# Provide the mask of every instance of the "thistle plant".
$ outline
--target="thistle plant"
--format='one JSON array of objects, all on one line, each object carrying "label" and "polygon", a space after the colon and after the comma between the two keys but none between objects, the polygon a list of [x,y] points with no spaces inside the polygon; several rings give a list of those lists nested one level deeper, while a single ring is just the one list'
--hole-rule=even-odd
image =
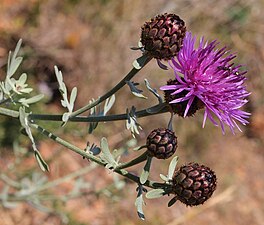
[{"label": "thistle plant", "polygon": [[[37,114],[32,111],[31,104],[36,104],[43,99],[43,95],[30,96],[33,88],[28,87],[26,73],[21,74],[17,80],[13,77],[22,61],[22,57],[18,56],[21,45],[20,39],[13,54],[9,53],[6,78],[0,84],[0,115],[19,120],[21,125],[21,131],[28,136],[31,142],[34,155],[39,166],[42,171],[51,173],[48,164],[37,148],[32,131],[36,131],[69,150],[74,152],[94,163],[107,169],[134,182],[137,190],[135,205],[139,218],[146,219],[143,212],[144,198],[155,198],[169,195],[173,197],[167,205],[172,206],[177,200],[188,206],[194,206],[202,204],[210,198],[216,188],[216,176],[212,169],[198,163],[185,163],[177,169],[179,159],[176,155],[178,143],[176,133],[179,135],[180,131],[172,129],[173,119],[175,115],[183,117],[194,116],[197,111],[204,110],[203,128],[207,117],[216,127],[219,123],[224,134],[226,124],[234,134],[236,128],[241,131],[238,122],[243,125],[247,125],[250,114],[239,109],[248,102],[247,98],[249,94],[244,84],[246,71],[239,65],[235,65],[233,60],[236,56],[228,51],[226,47],[218,48],[218,41],[207,42],[203,37],[195,48],[196,37],[189,31],[187,33],[185,23],[178,15],[165,13],[157,16],[142,25],[139,46],[131,49],[139,51],[142,55],[132,63],[133,67],[111,90],[107,91],[96,99],[87,99],[87,105],[75,110],[74,104],[78,95],[76,86],[70,92],[63,80],[62,72],[58,67],[54,66],[54,75],[57,79],[62,98],[61,104],[66,110],[62,115],[44,114]],[[171,117],[167,125],[153,129],[146,139],[146,144],[135,149],[138,153],[137,157],[126,162],[122,161],[122,155],[116,153],[108,143],[107,137],[102,137],[99,144],[89,143],[86,148],[82,149],[43,127],[39,125],[39,121],[60,121],[62,126],[66,127],[70,123],[89,123],[89,134],[97,128],[98,123],[108,121],[124,120],[134,139],[143,130],[139,122],[141,118],[169,112]],[[167,83],[154,88],[145,78],[145,85],[149,95],[154,95],[157,99],[157,103],[148,108],[138,110],[135,106],[125,109],[123,114],[109,114],[118,96],[118,90],[128,85],[133,95],[138,98],[147,98],[132,80],[152,59],[156,59],[158,63],[157,70],[166,69],[172,69],[175,75],[174,79],[168,77]],[[160,175],[161,181],[150,180],[152,160],[153,156],[159,160],[170,160],[167,175]],[[130,167],[144,162],[139,177],[130,171]],[[88,116],[81,115],[88,112]],[[82,176],[82,172],[75,176]]]}]

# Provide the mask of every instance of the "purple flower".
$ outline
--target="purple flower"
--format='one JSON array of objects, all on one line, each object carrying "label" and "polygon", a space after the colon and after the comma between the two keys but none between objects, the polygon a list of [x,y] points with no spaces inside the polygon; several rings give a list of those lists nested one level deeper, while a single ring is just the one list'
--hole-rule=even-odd
[{"label": "purple flower", "polygon": [[237,123],[237,121],[244,125],[248,123],[247,119],[251,114],[239,109],[248,102],[247,98],[250,94],[246,89],[244,83],[246,79],[244,75],[247,71],[241,71],[241,65],[235,65],[232,61],[237,55],[228,53],[226,47],[219,49],[215,47],[219,44],[215,41],[208,43],[202,37],[200,40],[199,46],[195,49],[196,36],[192,37],[192,35],[189,31],[184,38],[183,46],[178,55],[169,62],[170,65],[174,71],[176,79],[168,82],[168,85],[162,86],[160,89],[170,94],[170,99],[168,103],[172,106],[178,105],[184,102],[185,106],[182,113],[184,117],[188,116],[189,110],[193,107],[197,109],[202,107],[192,106],[198,102],[204,106],[205,110],[204,115],[203,126],[204,128],[207,117],[213,124],[217,126],[218,124],[214,118],[213,114],[218,118],[223,132],[224,134],[224,124],[228,125],[233,134],[235,126],[241,131]]}]

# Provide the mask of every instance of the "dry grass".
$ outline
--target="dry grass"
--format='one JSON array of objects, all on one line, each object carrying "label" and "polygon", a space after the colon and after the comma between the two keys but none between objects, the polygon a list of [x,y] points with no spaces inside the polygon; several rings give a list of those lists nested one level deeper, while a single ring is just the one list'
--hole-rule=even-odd
[{"label": "dry grass", "polygon": [[[223,137],[219,128],[214,127],[208,123],[205,129],[201,129],[201,115],[185,120],[176,118],[174,124],[179,140],[178,154],[181,162],[196,161],[206,164],[215,170],[218,176],[218,188],[213,198],[201,207],[187,208],[179,203],[170,208],[166,208],[168,199],[148,200],[146,210],[147,221],[143,222],[138,219],[134,207],[135,185],[129,185],[122,195],[125,199],[115,202],[105,198],[90,201],[83,199],[72,200],[65,207],[74,219],[72,224],[99,224],[107,225],[120,224],[124,225],[141,224],[185,224],[244,225],[253,224],[260,225],[264,223],[264,183],[263,174],[264,108],[263,101],[264,79],[264,52],[263,41],[264,33],[263,0],[206,0],[202,1],[194,0],[151,0],[147,1],[133,0],[116,1],[112,0],[70,0],[66,1],[52,0],[2,0],[0,7],[0,65],[4,64],[8,50],[13,48],[18,38],[23,38],[25,45],[24,51],[27,55],[24,66],[35,83],[45,82],[52,86],[54,81],[53,64],[58,65],[63,71],[64,76],[69,87],[78,86],[79,93],[78,106],[85,104],[88,100],[101,94],[114,85],[131,67],[131,62],[141,53],[132,51],[128,48],[138,44],[140,28],[144,21],[159,13],[166,12],[173,12],[180,15],[186,21],[189,31],[212,40],[217,39],[224,45],[228,46],[238,53],[238,61],[248,68],[247,85],[252,94],[247,108],[252,114],[250,125],[244,129],[244,133],[234,136],[229,132]],[[2,208],[0,212],[1,225],[13,225],[60,224],[58,217],[38,212],[25,204],[11,210]],[[129,133],[124,130],[124,122],[117,122],[112,124],[106,124],[104,130],[101,126],[94,136],[89,136],[89,140],[98,141],[103,135],[108,136],[111,146],[120,146],[124,140],[129,140]],[[51,165],[51,179],[84,166],[84,162],[72,154],[64,153],[62,157]],[[146,78],[157,88],[168,79],[168,74],[160,70],[153,60],[134,80],[141,82]],[[144,100],[137,102],[126,89],[120,92],[113,113],[123,113],[126,108],[135,104],[140,109],[152,103]],[[169,115],[140,120],[144,130],[139,138],[139,144],[143,143],[147,132],[158,126],[166,126]],[[84,147],[88,136],[81,132],[67,134],[68,138],[74,140],[79,146]],[[166,172],[167,162],[154,161],[153,178],[158,180],[158,174]],[[58,147],[44,140],[40,148],[47,156],[51,156]],[[56,95],[50,105],[49,110],[58,111]],[[105,176],[107,180],[112,180],[110,176],[102,170],[98,170],[99,176]],[[93,178],[95,183],[100,181]]]}]

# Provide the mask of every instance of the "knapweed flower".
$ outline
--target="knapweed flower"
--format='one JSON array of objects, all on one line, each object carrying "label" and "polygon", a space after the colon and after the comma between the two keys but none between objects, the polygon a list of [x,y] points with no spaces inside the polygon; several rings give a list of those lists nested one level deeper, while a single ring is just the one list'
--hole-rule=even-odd
[{"label": "knapweed flower", "polygon": [[233,133],[236,126],[241,131],[237,123],[237,121],[244,125],[248,123],[247,119],[251,113],[239,109],[248,102],[247,98],[250,94],[246,89],[244,82],[246,79],[244,75],[246,71],[242,70],[240,65],[236,65],[231,61],[237,56],[234,54],[230,54],[225,47],[217,50],[218,43],[215,41],[208,43],[201,38],[198,48],[195,47],[196,37],[189,32],[187,32],[181,49],[178,55],[169,62],[170,65],[174,71],[175,76],[175,80],[168,81],[166,85],[160,88],[165,91],[165,100],[171,107],[174,112],[184,117],[193,115],[197,109],[205,108],[203,126],[204,128],[206,119],[209,118],[215,126],[219,125],[212,115],[214,114],[218,118],[224,134],[224,124],[228,125]]},{"label": "knapweed flower", "polygon": [[185,22],[177,15],[169,13],[170,14],[164,13],[166,14],[158,15],[147,22],[142,26],[141,39],[140,41],[143,47],[145,52],[158,60],[168,60],[177,55],[179,51],[182,46],[183,40],[185,36],[186,30]]}]

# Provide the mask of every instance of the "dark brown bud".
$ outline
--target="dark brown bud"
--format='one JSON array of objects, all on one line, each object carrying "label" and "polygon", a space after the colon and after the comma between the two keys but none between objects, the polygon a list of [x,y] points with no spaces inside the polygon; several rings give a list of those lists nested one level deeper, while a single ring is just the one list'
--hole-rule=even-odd
[{"label": "dark brown bud", "polygon": [[141,38],[141,42],[146,52],[156,59],[168,60],[177,55],[182,46],[184,37],[185,37],[186,31],[185,22],[177,15],[164,13],[166,14],[159,15],[147,22],[142,26]]}]

